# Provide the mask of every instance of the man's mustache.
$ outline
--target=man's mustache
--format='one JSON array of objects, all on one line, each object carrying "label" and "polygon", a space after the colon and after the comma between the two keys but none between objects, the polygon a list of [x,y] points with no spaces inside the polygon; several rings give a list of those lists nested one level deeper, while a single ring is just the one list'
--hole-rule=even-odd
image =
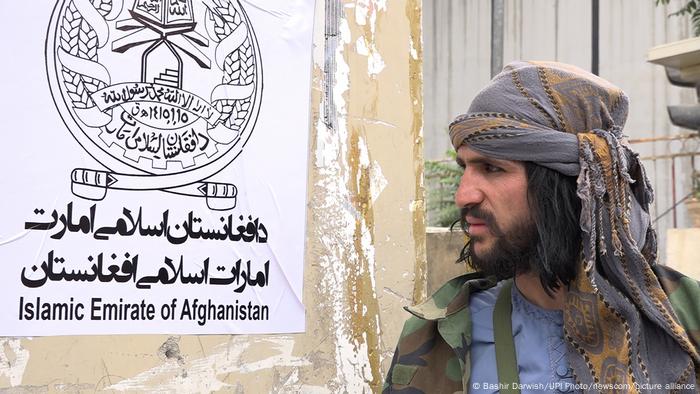
[{"label": "man's mustache", "polygon": [[468,233],[468,224],[466,221],[466,216],[470,216],[484,221],[493,235],[498,236],[502,236],[504,235],[496,222],[494,215],[490,212],[478,206],[473,206],[471,207],[463,207],[459,210],[461,215],[460,217],[461,225],[464,231]]}]

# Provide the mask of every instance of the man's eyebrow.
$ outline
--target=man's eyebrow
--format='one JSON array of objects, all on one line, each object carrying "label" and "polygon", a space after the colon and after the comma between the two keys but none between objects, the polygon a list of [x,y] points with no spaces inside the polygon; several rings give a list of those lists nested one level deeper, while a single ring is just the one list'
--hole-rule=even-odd
[{"label": "man's eyebrow", "polygon": [[485,157],[478,157],[466,160],[466,163],[462,158],[458,157],[456,159],[457,164],[462,167],[465,167],[466,164],[474,165],[475,164],[495,164],[493,165],[501,164],[506,161]]}]

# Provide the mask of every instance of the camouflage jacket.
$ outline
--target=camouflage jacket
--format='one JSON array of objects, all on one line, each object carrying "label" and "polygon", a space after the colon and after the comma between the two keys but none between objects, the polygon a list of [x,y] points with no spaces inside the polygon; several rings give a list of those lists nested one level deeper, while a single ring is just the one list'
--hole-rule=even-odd
[{"label": "camouflage jacket", "polygon": [[[406,309],[413,314],[405,323],[383,388],[383,393],[466,393],[471,370],[469,348],[471,341],[471,317],[469,309],[470,294],[492,287],[497,283],[494,278],[485,278],[479,273],[472,273],[457,277],[449,281],[425,302]],[[654,270],[668,296],[681,323],[685,328],[696,348],[700,342],[700,283],[665,266],[655,266]]]}]

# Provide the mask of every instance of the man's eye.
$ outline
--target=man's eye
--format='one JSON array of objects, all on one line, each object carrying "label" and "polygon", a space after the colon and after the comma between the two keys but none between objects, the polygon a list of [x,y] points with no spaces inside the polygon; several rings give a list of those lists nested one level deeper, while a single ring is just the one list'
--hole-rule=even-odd
[{"label": "man's eye", "polygon": [[491,164],[485,163],[484,165],[484,169],[485,171],[490,173],[499,172],[503,171],[502,168],[495,166]]}]

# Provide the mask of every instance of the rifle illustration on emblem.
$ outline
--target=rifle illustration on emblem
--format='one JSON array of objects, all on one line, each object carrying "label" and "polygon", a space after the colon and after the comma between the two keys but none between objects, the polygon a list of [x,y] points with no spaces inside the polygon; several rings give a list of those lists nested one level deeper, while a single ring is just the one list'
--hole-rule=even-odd
[{"label": "rifle illustration on emblem", "polygon": [[[204,197],[210,210],[225,210],[235,208],[238,191],[234,184],[208,181],[240,155],[255,126],[262,96],[262,67],[256,39],[250,22],[238,0],[136,0],[125,11],[121,0],[65,0],[57,3],[47,39],[47,64],[54,101],[71,133],[85,150],[109,170],[77,168],[71,172],[72,191],[77,196],[92,200],[103,200],[110,190],[160,190],[187,196]],[[118,38],[110,39],[111,31],[123,32]]]}]

